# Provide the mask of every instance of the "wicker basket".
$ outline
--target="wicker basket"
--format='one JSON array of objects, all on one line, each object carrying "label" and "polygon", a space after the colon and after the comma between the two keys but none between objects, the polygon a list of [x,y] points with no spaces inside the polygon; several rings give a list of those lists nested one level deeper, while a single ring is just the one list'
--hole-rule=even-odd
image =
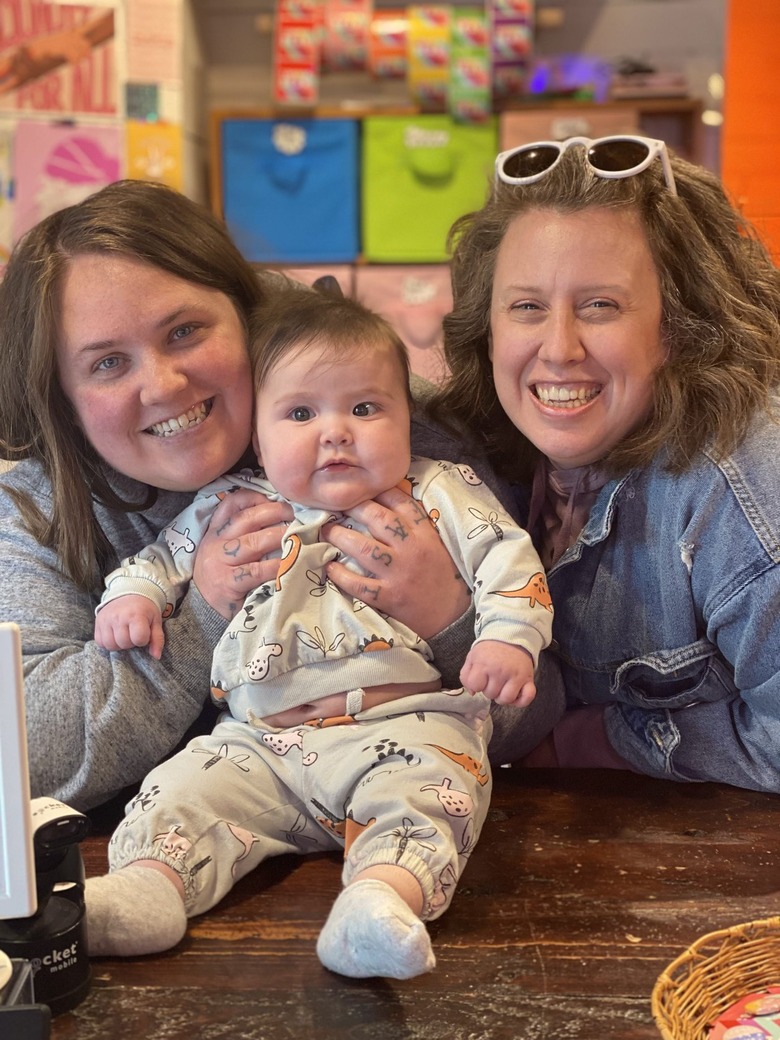
[{"label": "wicker basket", "polygon": [[780,985],[780,916],[741,924],[707,934],[698,939],[660,975],[653,990],[651,1004],[654,1020],[664,1040],[706,1040],[709,1029],[718,1015],[745,996],[771,985]]}]

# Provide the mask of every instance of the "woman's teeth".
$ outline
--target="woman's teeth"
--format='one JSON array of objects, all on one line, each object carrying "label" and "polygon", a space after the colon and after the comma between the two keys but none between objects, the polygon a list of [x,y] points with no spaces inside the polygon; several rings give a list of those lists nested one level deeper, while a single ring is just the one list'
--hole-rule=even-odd
[{"label": "woman's teeth", "polygon": [[574,408],[582,405],[597,397],[601,389],[596,387],[584,388],[570,388],[556,385],[548,386],[537,385],[535,389],[536,395],[542,403],[555,405],[557,407]]},{"label": "woman's teeth", "polygon": [[167,419],[159,423],[152,424],[146,431],[156,436],[167,437],[199,424],[206,418],[210,410],[210,402],[202,402],[175,418]]}]

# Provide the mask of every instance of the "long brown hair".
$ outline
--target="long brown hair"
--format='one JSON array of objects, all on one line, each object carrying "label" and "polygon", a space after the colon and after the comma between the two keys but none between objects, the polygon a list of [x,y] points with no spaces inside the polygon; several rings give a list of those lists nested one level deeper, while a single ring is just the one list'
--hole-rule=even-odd
[{"label": "long brown hair", "polygon": [[585,162],[583,148],[573,146],[554,169],[535,183],[521,186],[494,185],[483,208],[458,220],[451,231],[453,310],[444,320],[445,354],[452,376],[430,404],[434,415],[467,431],[502,474],[512,479],[528,479],[539,453],[512,424],[497,399],[488,352],[492,287],[497,254],[507,228],[519,215],[539,208],[567,214],[597,207],[632,209],[640,217],[659,276],[663,312],[661,333],[669,358],[655,375],[653,406],[647,421],[610,452],[600,464],[615,475],[648,465],[661,453],[670,472],[682,472],[705,447],[716,456],[726,455],[741,441],[756,410],[770,408],[770,390],[780,382],[780,273],[752,227],[737,213],[716,176],[675,156],[671,159],[679,196],[668,191],[658,161],[639,175],[621,179],[596,178]]},{"label": "long brown hair", "polygon": [[56,359],[63,278],[73,257],[89,253],[107,253],[141,260],[183,279],[220,291],[232,300],[245,328],[252,309],[266,297],[262,282],[234,245],[223,225],[199,204],[158,183],[129,180],[112,183],[85,200],[46,217],[22,237],[12,252],[0,290],[0,456],[6,460],[39,459],[52,484],[52,513],[45,517],[28,496],[9,488],[28,527],[40,543],[56,551],[63,571],[81,587],[90,591],[110,558],[110,549],[93,513],[93,499],[121,512],[146,508],[154,502],[157,490],[149,488],[142,502],[124,502],[110,486],[99,455],[85,438],[59,382]]}]

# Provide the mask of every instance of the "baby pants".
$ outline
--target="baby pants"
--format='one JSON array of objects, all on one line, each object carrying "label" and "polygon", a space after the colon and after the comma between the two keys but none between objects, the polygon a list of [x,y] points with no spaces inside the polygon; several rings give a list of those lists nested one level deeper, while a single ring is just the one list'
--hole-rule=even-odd
[{"label": "baby pants", "polygon": [[270,855],[344,850],[344,885],[361,871],[376,864],[394,864],[409,870],[419,882],[424,896],[423,920],[437,917],[448,907],[456,883],[479,836],[489,805],[491,778],[486,749],[490,736],[489,702],[482,696],[456,690],[417,694],[336,719],[324,719],[286,729],[249,725],[224,716],[210,735],[194,739],[182,751],[154,769],[126,808],[126,817],[110,840],[109,857],[112,871],[140,859],[161,860],[177,872],[183,882],[187,916],[203,913],[221,900],[236,882]]}]

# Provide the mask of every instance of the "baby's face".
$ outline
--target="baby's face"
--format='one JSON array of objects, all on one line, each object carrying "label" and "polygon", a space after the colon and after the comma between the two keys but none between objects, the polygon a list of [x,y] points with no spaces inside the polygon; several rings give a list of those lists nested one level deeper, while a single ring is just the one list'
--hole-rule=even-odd
[{"label": "baby's face", "polygon": [[271,369],[256,399],[254,444],[260,462],[273,486],[290,501],[335,512],[344,512],[399,483],[407,474],[410,461],[410,415],[405,374],[390,344],[352,351],[346,348],[336,357],[322,353],[316,344],[285,356]]}]

